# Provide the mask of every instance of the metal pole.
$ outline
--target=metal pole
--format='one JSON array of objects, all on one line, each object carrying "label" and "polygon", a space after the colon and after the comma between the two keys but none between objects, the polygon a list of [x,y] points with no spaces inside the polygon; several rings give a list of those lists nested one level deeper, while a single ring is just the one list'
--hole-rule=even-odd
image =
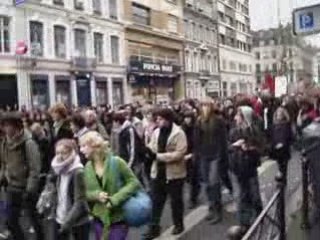
[{"label": "metal pole", "polygon": [[310,227],[309,218],[309,204],[308,185],[308,168],[309,162],[306,156],[306,152],[304,151],[303,150],[302,157],[302,191],[303,195],[302,204],[302,219],[301,228],[303,229],[307,229]]},{"label": "metal pole", "polygon": [[285,177],[284,173],[281,171],[277,176],[276,178],[277,186],[280,191],[278,202],[278,207],[277,205],[278,211],[279,229],[280,233],[279,240],[286,240],[286,228],[285,209],[285,194],[286,190]]}]

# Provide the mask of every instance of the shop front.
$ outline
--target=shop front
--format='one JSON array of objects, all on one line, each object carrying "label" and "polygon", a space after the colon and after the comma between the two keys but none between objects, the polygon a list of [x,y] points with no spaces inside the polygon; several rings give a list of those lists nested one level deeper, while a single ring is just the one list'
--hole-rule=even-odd
[{"label": "shop front", "polygon": [[180,66],[164,64],[139,61],[131,61],[129,65],[128,80],[131,86],[132,94],[132,100],[135,101],[144,102],[149,101],[155,104],[167,104],[172,101],[176,99],[175,87],[180,78]]}]

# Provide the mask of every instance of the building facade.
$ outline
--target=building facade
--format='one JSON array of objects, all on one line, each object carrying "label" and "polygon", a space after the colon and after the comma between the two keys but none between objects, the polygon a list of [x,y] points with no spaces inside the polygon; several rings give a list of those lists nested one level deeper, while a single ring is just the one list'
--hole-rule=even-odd
[{"label": "building facade", "polygon": [[[128,100],[124,48],[124,30],[122,6],[122,1],[110,0],[106,1],[98,0],[30,0],[18,6],[14,6],[11,0],[3,0],[0,4],[0,87],[1,105],[17,105],[29,108],[45,108],[57,102],[63,102],[69,106],[94,106],[108,103],[112,105],[118,105]],[[25,54],[16,54],[17,48],[25,45],[28,49]]]},{"label": "building facade", "polygon": [[217,33],[217,14],[215,5],[212,1],[204,0],[184,0],[184,35],[185,39],[184,46],[184,74],[186,85],[186,97],[200,99],[208,96],[215,97],[220,96],[220,80],[218,62],[219,54],[218,50]]},{"label": "building facade", "polygon": [[219,48],[221,79],[221,86],[222,96],[232,96],[238,93],[249,94],[255,89],[253,70],[254,58],[252,52],[252,37],[250,29],[249,7],[248,0],[217,0],[217,7],[219,27],[219,36],[218,40],[220,49]]},{"label": "building facade", "polygon": [[142,103],[148,101],[155,103],[165,104],[175,100],[178,100],[184,97],[184,80],[181,72],[183,64],[183,7],[182,0],[124,0],[125,31],[126,51],[127,58],[129,91],[131,96],[131,101],[138,101]]},{"label": "building facade", "polygon": [[253,50],[255,58],[255,74],[256,82],[258,86],[264,83],[265,78],[268,74],[274,77],[278,75],[283,75],[287,76],[289,90],[294,88],[299,80],[312,81],[314,72],[314,58],[316,51],[313,47],[309,46],[300,38],[296,37],[292,34],[291,25],[286,26],[275,29],[261,30],[253,33],[254,37],[253,46]]},{"label": "building facade", "polygon": [[313,81],[318,84],[320,84],[320,52],[318,52],[315,56],[313,62],[314,60],[313,65]]}]

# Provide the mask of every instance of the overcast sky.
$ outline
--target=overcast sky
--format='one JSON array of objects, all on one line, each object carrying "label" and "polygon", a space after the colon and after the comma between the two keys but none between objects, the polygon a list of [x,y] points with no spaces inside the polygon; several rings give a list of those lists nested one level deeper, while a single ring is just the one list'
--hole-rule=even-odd
[{"label": "overcast sky", "polygon": [[[250,6],[251,27],[253,30],[266,29],[272,27],[277,27],[279,22],[279,18],[277,12],[278,1],[280,4],[280,19],[282,23],[286,23],[291,21],[291,17],[292,9],[299,7],[302,7],[319,3],[320,5],[320,0],[249,0]],[[314,37],[308,38],[312,43],[320,46],[320,33]]]}]

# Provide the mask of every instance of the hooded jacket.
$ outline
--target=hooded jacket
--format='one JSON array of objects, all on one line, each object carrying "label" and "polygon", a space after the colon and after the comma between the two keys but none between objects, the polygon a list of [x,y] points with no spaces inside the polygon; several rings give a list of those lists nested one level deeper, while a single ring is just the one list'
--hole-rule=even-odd
[{"label": "hooded jacket", "polygon": [[22,134],[15,139],[11,141],[7,139],[3,140],[0,146],[0,182],[6,180],[9,187],[11,187],[27,191],[29,193],[35,194],[38,190],[39,179],[39,175],[41,171],[41,162],[40,153],[37,145],[32,138],[31,134],[24,130],[23,130]]}]

